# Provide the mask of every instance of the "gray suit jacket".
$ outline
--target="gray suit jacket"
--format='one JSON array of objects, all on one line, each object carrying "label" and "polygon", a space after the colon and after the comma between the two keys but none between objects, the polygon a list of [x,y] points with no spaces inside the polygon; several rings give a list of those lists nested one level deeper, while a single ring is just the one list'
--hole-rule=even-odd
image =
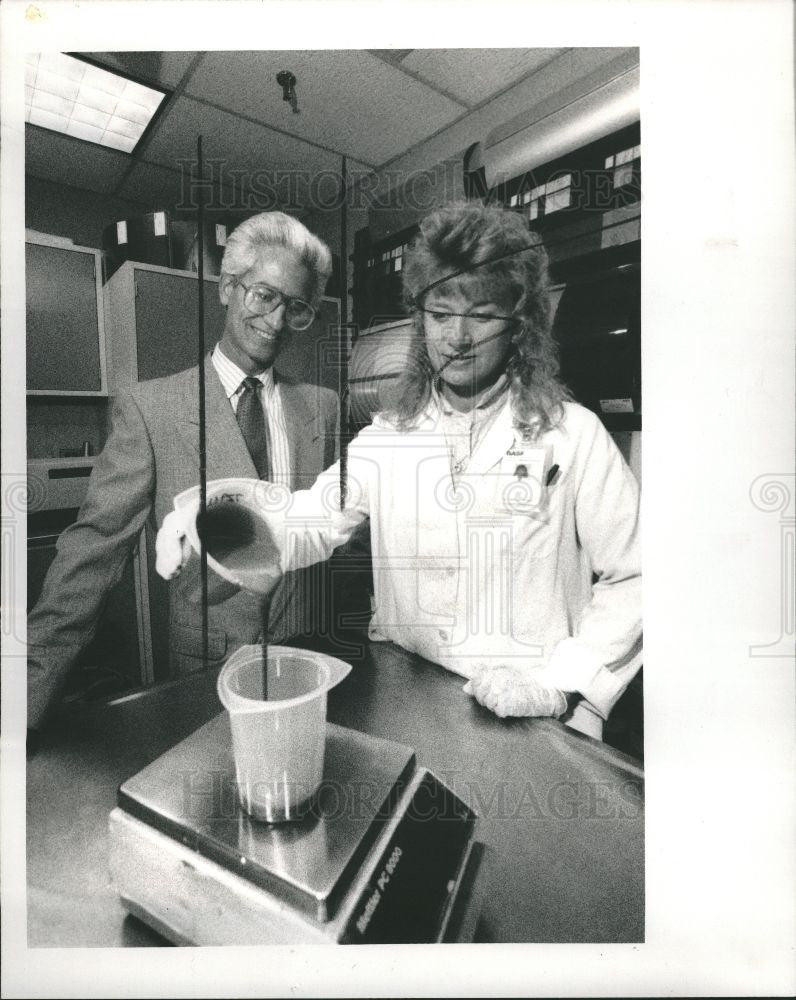
[{"label": "gray suit jacket", "polygon": [[[97,459],[77,521],[62,533],[40,597],[28,620],[28,726],[37,727],[59,699],[70,668],[93,635],[108,592],[119,579],[146,523],[156,529],[173,506],[173,496],[199,482],[198,368],[137,385],[114,399],[111,435]],[[308,487],[335,458],[338,406],[337,396],[327,388],[277,378],[288,430],[293,489]],[[257,477],[232,409],[210,360],[206,365],[207,480],[232,476]],[[204,667],[202,655],[201,605],[197,600],[197,574],[187,573],[169,588],[169,662],[173,677]],[[211,663],[223,661],[238,646],[257,641],[261,631],[260,609],[253,595],[227,587],[228,598],[209,607],[209,654]],[[318,573],[288,574],[271,602],[271,630],[275,642],[310,630]]]}]

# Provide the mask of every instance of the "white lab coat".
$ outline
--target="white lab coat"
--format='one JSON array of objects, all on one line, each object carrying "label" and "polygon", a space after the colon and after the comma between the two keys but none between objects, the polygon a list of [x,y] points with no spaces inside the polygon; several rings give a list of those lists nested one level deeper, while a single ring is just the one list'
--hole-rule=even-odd
[{"label": "white lab coat", "polygon": [[[480,663],[510,663],[544,670],[545,680],[567,692],[580,692],[587,710],[604,720],[641,663],[641,620],[639,500],[637,482],[597,416],[575,403],[566,403],[563,423],[536,442],[525,442],[514,427],[508,393],[506,403],[473,453],[466,471],[454,487],[445,437],[438,427],[439,413],[433,400],[414,429],[402,433],[382,416],[353,440],[348,450],[348,492],[345,510],[339,511],[338,464],[323,473],[310,490],[293,493],[288,507],[269,516],[288,570],[328,557],[365,516],[370,516],[375,598],[370,637],[388,639],[468,678]],[[549,486],[543,486],[553,466],[559,467]],[[599,736],[599,727],[577,726]]]}]

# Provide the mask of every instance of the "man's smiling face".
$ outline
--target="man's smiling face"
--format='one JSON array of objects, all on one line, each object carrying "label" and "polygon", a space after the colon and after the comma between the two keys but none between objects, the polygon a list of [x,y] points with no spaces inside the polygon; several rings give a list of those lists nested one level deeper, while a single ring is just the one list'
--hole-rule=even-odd
[{"label": "man's smiling face", "polygon": [[243,274],[238,276],[222,275],[219,285],[220,302],[226,307],[226,322],[220,344],[226,356],[248,374],[256,374],[271,366],[291,331],[285,320],[285,303],[280,304],[272,313],[262,316],[255,315],[243,305],[246,292],[243,286],[263,283],[281,292],[288,298],[296,298],[310,302],[314,288],[313,275],[294,252],[281,247],[265,247],[260,250],[253,266]]}]

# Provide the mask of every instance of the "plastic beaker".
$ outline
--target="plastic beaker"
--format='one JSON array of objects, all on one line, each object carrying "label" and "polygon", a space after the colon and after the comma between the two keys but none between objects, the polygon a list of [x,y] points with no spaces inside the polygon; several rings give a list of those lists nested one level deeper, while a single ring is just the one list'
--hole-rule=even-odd
[{"label": "plastic beaker", "polygon": [[242,646],[229,659],[219,674],[217,685],[219,696],[230,717],[239,799],[244,809],[255,818],[272,823],[298,819],[308,810],[322,780],[325,747],[327,691],[345,678],[352,667],[332,656],[290,647],[269,646],[267,652],[267,699],[263,698],[265,683],[262,646]]},{"label": "plastic beaker", "polygon": [[265,481],[241,478],[212,480],[207,483],[207,506],[203,521],[199,513],[200,501],[199,487],[192,487],[174,498],[175,509],[181,513],[188,540],[196,553],[200,553],[200,535],[206,546],[208,555],[208,566],[224,579],[251,592],[267,595],[273,591],[282,576],[280,553],[263,512],[267,508],[285,501],[290,492]]}]

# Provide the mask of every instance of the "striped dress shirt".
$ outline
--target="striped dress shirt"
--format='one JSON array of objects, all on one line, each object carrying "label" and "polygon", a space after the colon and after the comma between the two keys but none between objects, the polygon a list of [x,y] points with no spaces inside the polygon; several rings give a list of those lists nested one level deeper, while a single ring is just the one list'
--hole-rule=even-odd
[{"label": "striped dress shirt", "polygon": [[[264,415],[264,420],[267,438],[270,469],[270,481],[291,487],[291,468],[289,447],[285,417],[279,390],[275,382],[272,367],[254,376],[261,384],[259,395]],[[217,343],[211,359],[235,414],[243,389],[243,381],[248,375],[228,358]]]}]

